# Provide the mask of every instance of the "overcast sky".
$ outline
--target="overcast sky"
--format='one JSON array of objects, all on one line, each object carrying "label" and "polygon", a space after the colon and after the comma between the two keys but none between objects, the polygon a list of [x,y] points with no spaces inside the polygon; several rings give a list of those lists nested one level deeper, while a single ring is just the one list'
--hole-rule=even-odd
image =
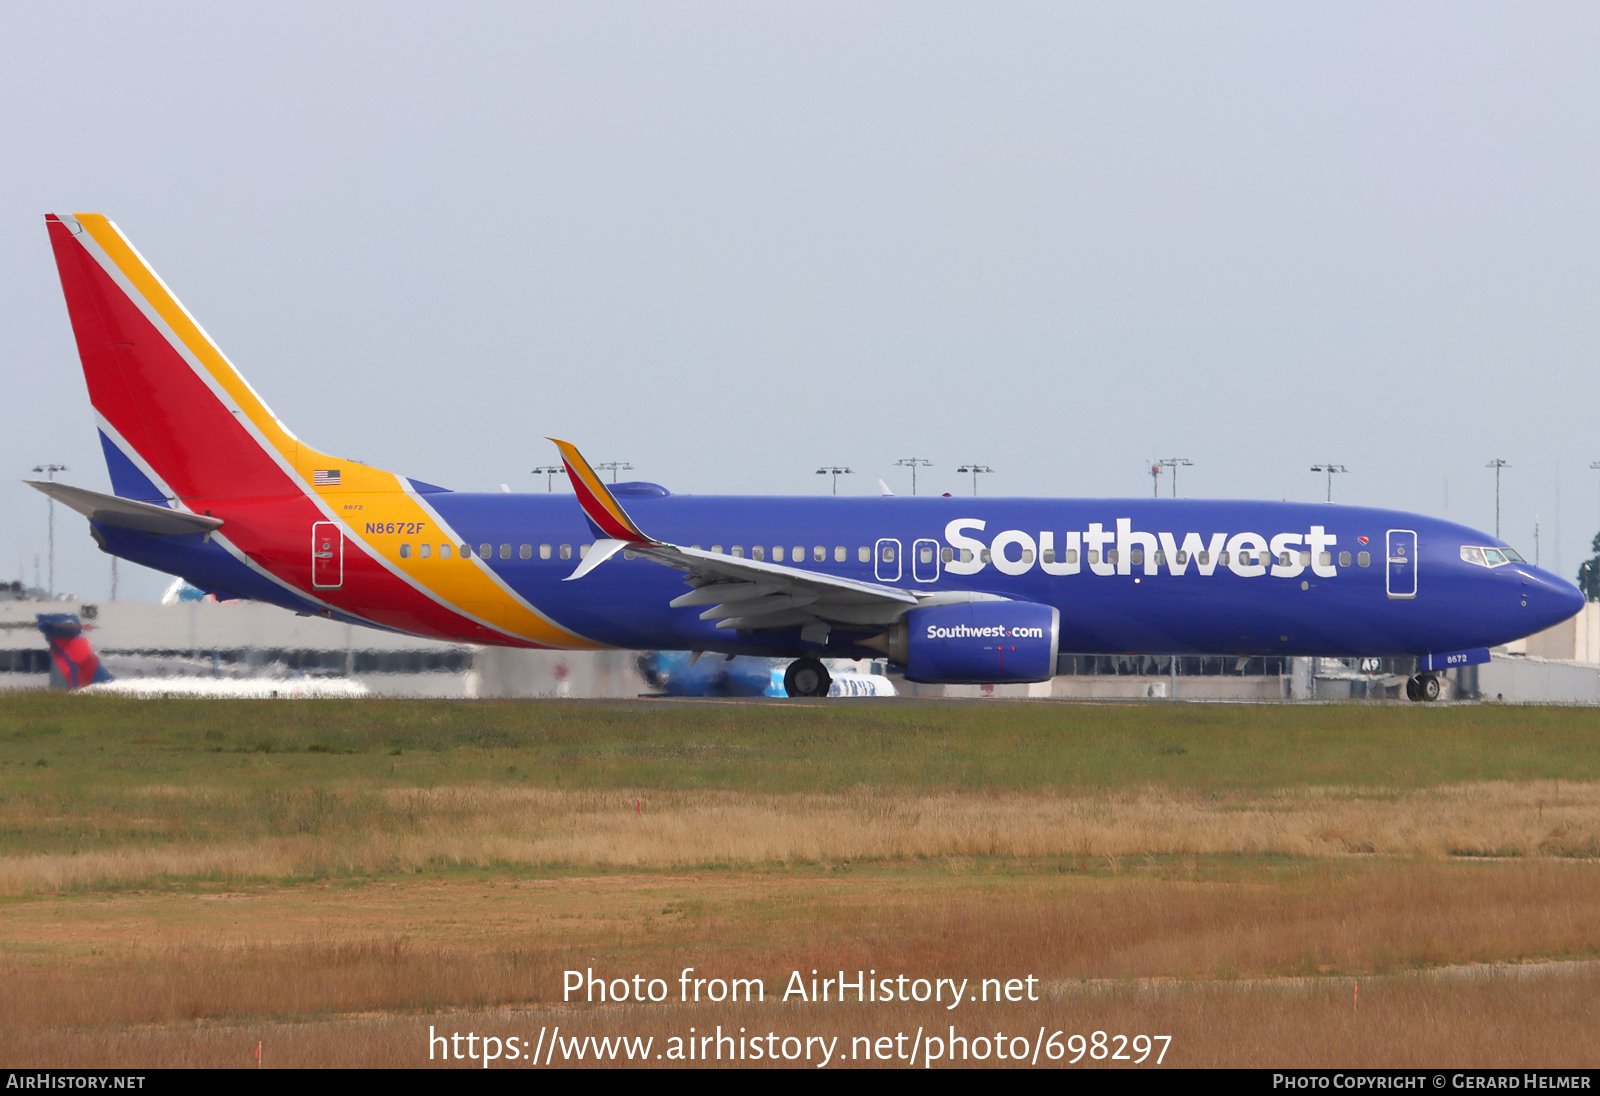
[{"label": "overcast sky", "polygon": [[[1151,458],[1188,457],[1178,488],[1186,497],[1323,498],[1316,462],[1344,463],[1334,500],[1419,511],[1493,530],[1495,457],[1505,458],[1502,533],[1532,559],[1537,519],[1543,563],[1571,576],[1600,524],[1600,441],[1593,429],[1600,369],[1600,4],[896,4],[808,3],[4,4],[0,14],[0,307],[7,349],[0,427],[0,579],[44,570],[46,501],[20,482],[38,462],[66,463],[70,483],[109,489],[41,215],[82,210],[111,216],[293,431],[317,447],[458,489],[543,490],[551,433],[679,492],[803,494],[827,491],[820,463],[850,464],[840,492],[910,491],[899,457],[925,457],[920,490],[971,492],[961,462],[990,464],[985,495],[1148,495]],[[104,598],[110,571],[77,514],[57,511],[57,588]],[[154,598],[167,580],[125,565],[123,595]]]}]

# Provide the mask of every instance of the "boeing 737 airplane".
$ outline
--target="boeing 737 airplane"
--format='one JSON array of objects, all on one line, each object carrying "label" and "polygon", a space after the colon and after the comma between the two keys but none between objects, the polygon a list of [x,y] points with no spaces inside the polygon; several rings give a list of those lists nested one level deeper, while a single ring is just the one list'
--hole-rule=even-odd
[{"label": "boeing 737 airplane", "polygon": [[886,657],[913,682],[992,683],[1048,680],[1061,653],[1416,656],[1412,699],[1436,699],[1441,669],[1487,661],[1488,649],[1574,615],[1584,599],[1572,584],[1530,565],[1500,539],[1463,526],[1396,511],[1318,504],[1139,499],[795,498],[684,496],[646,482],[605,485],[572,444],[556,440],[577,495],[461,493],[314,450],[285,427],[112,223],[97,213],[46,218],[114,494],[43,481],[32,485],[89,517],[94,538],[108,553],[179,576],[220,598],[250,597],[333,619],[455,641],[524,647],[666,649],[784,657],[789,695],[826,696],[830,681],[821,657]]}]

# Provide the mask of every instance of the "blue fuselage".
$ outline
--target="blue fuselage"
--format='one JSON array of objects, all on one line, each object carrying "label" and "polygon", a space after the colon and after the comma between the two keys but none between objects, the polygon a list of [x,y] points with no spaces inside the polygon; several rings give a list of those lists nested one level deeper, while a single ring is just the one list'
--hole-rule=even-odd
[{"label": "blue fuselage", "polygon": [[[1536,632],[1576,613],[1583,600],[1572,584],[1516,558],[1499,539],[1460,525],[1395,511],[1316,504],[1130,499],[792,498],[669,495],[621,486],[617,495],[640,526],[665,541],[916,592],[973,591],[1052,606],[1060,610],[1060,651],[1086,653],[1256,653],[1339,656],[1424,655],[1489,647]],[[786,655],[806,650],[796,629],[744,633],[718,628],[696,609],[668,605],[686,589],[681,573],[648,560],[619,555],[577,581],[568,581],[593,535],[572,495],[511,495],[431,491],[425,498],[473,554],[537,612],[581,637],[606,646],[639,649],[690,649]],[[272,585],[199,537],[165,537],[102,528],[112,551],[206,587],[337,617],[282,586]],[[825,645],[828,654],[867,654],[860,644],[881,628],[836,629]],[[380,537],[425,544],[426,535],[403,529]]]}]

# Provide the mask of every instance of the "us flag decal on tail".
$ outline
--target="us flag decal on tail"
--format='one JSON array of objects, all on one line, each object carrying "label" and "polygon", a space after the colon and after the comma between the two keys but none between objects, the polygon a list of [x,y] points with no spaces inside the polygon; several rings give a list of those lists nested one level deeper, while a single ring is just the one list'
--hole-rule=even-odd
[{"label": "us flag decal on tail", "polygon": [[313,471],[313,486],[321,487],[326,486],[340,486],[340,469],[334,469],[323,470],[318,469]]}]

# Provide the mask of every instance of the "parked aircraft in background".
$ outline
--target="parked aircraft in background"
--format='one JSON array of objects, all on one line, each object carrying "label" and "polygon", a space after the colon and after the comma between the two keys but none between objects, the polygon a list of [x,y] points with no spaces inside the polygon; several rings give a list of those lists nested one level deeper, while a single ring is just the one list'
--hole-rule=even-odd
[{"label": "parked aircraft in background", "polygon": [[269,676],[261,675],[240,676],[202,675],[177,662],[144,676],[117,677],[109,671],[91,645],[76,614],[37,614],[37,625],[49,645],[51,660],[50,687],[89,694],[108,694],[149,697],[164,696],[221,698],[298,699],[369,696],[368,687],[350,678],[302,675]]},{"label": "parked aircraft in background", "polygon": [[604,484],[571,443],[557,442],[578,497],[456,492],[315,450],[288,431],[110,221],[95,213],[46,218],[110,473],[112,495],[45,481],[33,485],[84,514],[105,551],[179,576],[217,597],[254,597],[300,612],[449,640],[528,647],[670,649],[784,657],[790,695],[826,696],[830,679],[822,657],[886,657],[912,681],[997,683],[1047,680],[1060,652],[1417,657],[1414,698],[1438,696],[1438,670],[1488,660],[1488,647],[1536,632],[1577,612],[1583,598],[1569,582],[1530,565],[1496,536],[1408,513],[1322,504],[1136,499],[682,497],[651,483]]},{"label": "parked aircraft in background", "polygon": [[[783,697],[788,695],[785,683],[786,670],[782,659],[751,657],[696,656],[685,651],[652,651],[638,655],[638,668],[647,683],[662,695],[680,697]],[[883,675],[833,667],[829,671],[831,681],[828,697],[894,697],[897,692],[891,680]]]}]

